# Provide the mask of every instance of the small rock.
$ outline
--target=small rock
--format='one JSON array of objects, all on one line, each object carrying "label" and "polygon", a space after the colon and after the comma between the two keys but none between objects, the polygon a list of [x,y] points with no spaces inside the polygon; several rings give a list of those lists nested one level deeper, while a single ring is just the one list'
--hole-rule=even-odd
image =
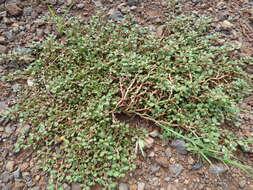
[{"label": "small rock", "polygon": [[113,8],[109,10],[108,14],[110,19],[114,20],[115,21],[119,21],[123,19],[123,17],[122,13],[118,10],[114,8]]},{"label": "small rock", "polygon": [[35,177],[35,181],[39,181],[41,177],[39,176],[41,175],[36,175]]},{"label": "small rock", "polygon": [[63,189],[66,190],[71,190],[71,188],[68,184],[64,183],[63,185]]},{"label": "small rock", "polygon": [[68,6],[70,6],[73,2],[73,0],[65,0],[65,4]]},{"label": "small rock", "polygon": [[177,152],[183,155],[186,155],[188,152],[186,148],[187,148],[186,145],[185,141],[181,139],[174,139],[171,144],[171,146],[175,147]]},{"label": "small rock", "polygon": [[8,161],[6,165],[6,170],[11,172],[14,171],[15,167],[15,162],[13,161]]},{"label": "small rock", "polygon": [[141,182],[138,182],[138,190],[144,190],[145,188],[145,183]]},{"label": "small rock", "polygon": [[156,138],[154,137],[158,137],[160,134],[158,130],[156,129],[149,133],[150,136]]},{"label": "small rock", "polygon": [[81,190],[80,184],[78,183],[72,183],[71,188],[71,190]]},{"label": "small rock", "polygon": [[25,186],[25,184],[21,182],[15,182],[13,189],[14,190],[23,190]]},{"label": "small rock", "polygon": [[155,153],[153,151],[149,153],[148,156],[149,157],[154,157],[155,155]]},{"label": "small rock", "polygon": [[27,81],[27,85],[30,87],[33,87],[34,85],[34,81],[32,79],[28,79]]},{"label": "small rock", "polygon": [[75,6],[79,9],[82,9],[86,6],[82,3],[78,4]]},{"label": "small rock", "polygon": [[215,165],[211,165],[209,169],[209,172],[213,174],[221,174],[226,172],[227,171],[229,170],[222,164],[213,164]]},{"label": "small rock", "polygon": [[183,167],[179,164],[174,164],[169,167],[170,176],[175,178],[179,176],[183,170]]},{"label": "small rock", "polygon": [[235,26],[233,24],[226,20],[222,22],[221,25],[222,29],[227,30],[229,30],[233,28]]},{"label": "small rock", "polygon": [[6,18],[7,16],[7,11],[4,11],[0,12],[0,18]]},{"label": "small rock", "polygon": [[145,147],[150,148],[152,147],[154,143],[154,139],[150,137],[148,137],[144,139]]},{"label": "small rock", "polygon": [[33,10],[33,8],[31,7],[25,7],[23,11],[24,16],[30,16],[32,14]]},{"label": "small rock", "polygon": [[7,47],[3,45],[0,45],[0,54],[4,54],[7,53]]},{"label": "small rock", "polygon": [[160,167],[153,167],[149,170],[151,170],[151,174],[153,174],[159,171],[160,169]]},{"label": "small rock", "polygon": [[21,174],[20,169],[17,169],[17,170],[13,172],[13,175],[15,179],[17,179],[21,178],[22,175]]},{"label": "small rock", "polygon": [[168,158],[166,157],[158,157],[157,159],[156,157],[156,162],[163,167],[165,167],[165,168],[170,166],[170,162]]},{"label": "small rock", "polygon": [[201,162],[196,162],[198,163],[193,164],[191,168],[191,170],[195,171],[201,169],[203,165],[202,164]]},{"label": "small rock", "polygon": [[244,180],[243,180],[239,182],[239,186],[242,190],[246,185],[248,183]]},{"label": "small rock", "polygon": [[22,164],[21,163],[20,169],[22,172],[26,171],[29,166],[29,163],[25,162]]},{"label": "small rock", "polygon": [[168,185],[166,190],[177,190],[177,189],[174,185],[170,184]]},{"label": "small rock", "polygon": [[0,101],[0,114],[5,111],[8,107],[8,106],[4,101]]},{"label": "small rock", "polygon": [[6,44],[7,43],[5,37],[1,36],[0,37],[0,44]]},{"label": "small rock", "polygon": [[8,32],[5,32],[2,34],[6,37],[8,41],[12,41],[15,40],[15,36],[12,31],[6,31]]},{"label": "small rock", "polygon": [[165,150],[165,154],[169,159],[172,155],[171,148],[169,147],[168,146]]},{"label": "small rock", "polygon": [[127,5],[130,6],[138,6],[139,2],[138,0],[127,0]]},{"label": "small rock", "polygon": [[17,16],[21,14],[22,14],[22,9],[19,7],[18,7],[16,3],[8,3],[10,4],[6,4],[5,7],[8,12],[11,16]]},{"label": "small rock", "polygon": [[3,172],[0,176],[0,180],[4,183],[6,183],[12,180],[13,178],[13,177],[10,173],[6,172]]},{"label": "small rock", "polygon": [[103,7],[103,5],[101,1],[102,0],[95,0],[97,1],[93,1],[96,7],[101,7],[99,8]]},{"label": "small rock", "polygon": [[190,165],[194,164],[195,161],[194,160],[191,156],[188,158],[188,164]]},{"label": "small rock", "polygon": [[125,183],[120,183],[119,186],[119,190],[129,190],[129,185]]}]

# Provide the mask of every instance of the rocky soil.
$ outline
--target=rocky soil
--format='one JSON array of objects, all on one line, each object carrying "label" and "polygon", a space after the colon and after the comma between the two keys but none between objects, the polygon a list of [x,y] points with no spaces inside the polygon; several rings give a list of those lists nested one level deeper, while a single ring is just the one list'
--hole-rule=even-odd
[{"label": "rocky soil", "polygon": [[[109,0],[46,0],[41,1],[19,0],[0,0],[0,53],[16,52],[22,55],[30,54],[32,51],[31,47],[34,42],[40,43],[49,35],[55,32],[54,26],[50,23],[48,6],[52,6],[57,14],[62,14],[72,6],[67,16],[79,15],[85,22],[97,9],[105,9],[110,19],[120,20],[130,12],[134,14],[139,24],[148,26],[152,32],[161,37],[166,32],[162,26],[166,16],[172,17],[175,12],[173,4],[168,5],[166,0],[121,0],[117,1]],[[158,137],[159,131],[150,125],[146,124],[151,136],[147,140],[149,147],[145,151],[146,157],[140,156],[136,163],[138,167],[126,177],[119,181],[119,190],[224,190],[235,190],[240,189],[253,190],[253,180],[238,168],[226,166],[220,163],[216,163],[212,166],[202,162],[197,156],[186,151],[184,141],[180,139],[171,139],[167,142],[161,142]],[[16,83],[5,83],[0,79],[0,189],[7,190],[21,190],[25,189],[42,190],[47,188],[49,178],[47,174],[41,171],[33,158],[33,152],[29,151],[19,152],[14,152],[14,144],[19,133],[24,130],[29,130],[30,125],[22,127],[18,124],[3,117],[2,112],[12,105],[18,91],[22,84]],[[253,56],[253,0],[215,0],[211,1],[201,0],[186,0],[180,3],[182,9],[177,11],[187,14],[206,15],[213,18],[213,30],[222,32],[224,38],[220,39],[220,43],[228,42],[236,49],[235,56]],[[243,113],[240,115],[243,126],[235,131],[243,135],[253,137],[253,114]],[[0,59],[0,78],[24,66],[20,63],[10,62]],[[253,167],[253,154],[237,152],[243,163]],[[246,98],[239,107],[252,112],[253,104],[253,95]],[[64,184],[66,190],[80,190],[80,184]],[[253,73],[253,67],[246,68],[249,73]],[[32,81],[27,80],[27,85],[31,85]],[[135,124],[144,126],[139,122]],[[93,189],[100,189],[98,186]]]}]

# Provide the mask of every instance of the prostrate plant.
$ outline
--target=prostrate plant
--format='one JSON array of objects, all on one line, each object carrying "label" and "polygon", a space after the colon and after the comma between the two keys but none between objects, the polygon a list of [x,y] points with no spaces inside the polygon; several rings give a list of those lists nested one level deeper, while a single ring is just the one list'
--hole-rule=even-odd
[{"label": "prostrate plant", "polygon": [[60,184],[64,182],[78,182],[83,183],[86,189],[96,183],[102,184],[106,189],[115,188],[115,178],[124,176],[126,172],[134,168],[133,163],[135,150],[144,148],[139,137],[143,134],[141,129],[132,127],[117,120],[116,115],[122,113],[129,115],[137,115],[142,118],[152,121],[163,129],[163,137],[175,136],[186,139],[189,144],[189,149],[200,154],[206,158],[210,156],[233,163],[233,153],[238,145],[240,138],[219,126],[226,121],[233,122],[237,119],[238,110],[235,105],[240,100],[249,92],[249,79],[240,67],[250,60],[234,60],[225,47],[216,45],[216,36],[208,33],[208,20],[204,18],[186,17],[182,16],[174,19],[166,24],[166,30],[168,34],[157,40],[147,29],[134,24],[133,20],[127,18],[121,22],[115,24],[100,17],[94,17],[87,25],[82,25],[77,22],[70,22],[63,31],[64,38],[58,39],[51,37],[41,46],[37,58],[22,75],[34,79],[34,87],[26,87],[13,110],[12,114],[24,123],[31,125],[30,132],[19,138],[17,148],[32,148],[36,151],[42,167],[52,175],[54,184]]}]

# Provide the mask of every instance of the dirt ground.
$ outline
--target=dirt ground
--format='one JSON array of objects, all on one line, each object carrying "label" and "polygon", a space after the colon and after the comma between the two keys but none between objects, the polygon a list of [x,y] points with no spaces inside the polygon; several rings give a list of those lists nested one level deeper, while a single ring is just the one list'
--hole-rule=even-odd
[{"label": "dirt ground", "polygon": [[[52,6],[57,14],[63,14],[69,6],[73,5],[67,16],[79,15],[85,21],[99,9],[104,9],[110,19],[119,20],[129,13],[134,14],[138,23],[149,27],[156,35],[161,36],[165,33],[162,26],[167,18],[171,19],[178,14],[190,14],[211,16],[213,31],[220,31],[223,35],[220,44],[227,42],[236,49],[234,56],[253,56],[253,0],[247,0],[179,0],[176,9],[173,3],[177,0],[116,0],[44,0],[40,1],[20,0],[0,0],[0,54],[14,51],[23,54],[30,54],[30,48],[34,42],[40,43],[50,34],[55,32],[53,25],[46,19],[49,14],[48,5]],[[237,168],[216,163],[212,166],[202,162],[200,158],[186,151],[178,148],[178,143],[185,144],[179,139],[171,139],[164,143],[158,138],[159,132],[149,124],[140,122],[135,124],[148,127],[150,134],[150,147],[145,150],[146,157],[140,155],[136,161],[137,169],[129,174],[124,178],[119,180],[119,190],[225,190],[235,190],[240,189],[253,190],[253,179]],[[18,124],[1,116],[1,112],[12,105],[18,90],[22,85],[18,83],[6,83],[0,80],[0,189],[7,190],[42,190],[47,189],[49,177],[36,166],[36,162],[33,158],[33,153],[28,151],[15,153],[13,147],[18,135],[24,128]],[[243,112],[240,116],[243,126],[235,131],[249,137],[253,137],[253,115]],[[6,62],[0,59],[0,78],[22,67],[22,65],[15,62]],[[253,154],[238,151],[242,163],[253,167]],[[239,105],[243,110],[253,111],[253,93]],[[64,190],[80,190],[80,184],[64,184]],[[253,67],[249,66],[246,71],[253,74]],[[95,190],[101,187],[94,187]]]}]

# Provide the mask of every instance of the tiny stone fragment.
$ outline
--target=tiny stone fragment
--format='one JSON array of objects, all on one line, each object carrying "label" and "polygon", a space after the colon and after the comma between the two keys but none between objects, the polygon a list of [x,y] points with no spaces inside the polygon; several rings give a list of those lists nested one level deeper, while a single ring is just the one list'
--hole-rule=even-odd
[{"label": "tiny stone fragment", "polygon": [[215,165],[211,165],[209,169],[209,172],[213,174],[221,174],[226,172],[227,171],[229,170],[223,165],[221,164],[213,164]]},{"label": "tiny stone fragment", "polygon": [[128,184],[124,183],[120,183],[119,186],[119,190],[129,190],[129,188]]},{"label": "tiny stone fragment", "polygon": [[183,167],[179,164],[174,164],[169,167],[170,175],[170,176],[175,178],[179,176],[183,170]]}]

